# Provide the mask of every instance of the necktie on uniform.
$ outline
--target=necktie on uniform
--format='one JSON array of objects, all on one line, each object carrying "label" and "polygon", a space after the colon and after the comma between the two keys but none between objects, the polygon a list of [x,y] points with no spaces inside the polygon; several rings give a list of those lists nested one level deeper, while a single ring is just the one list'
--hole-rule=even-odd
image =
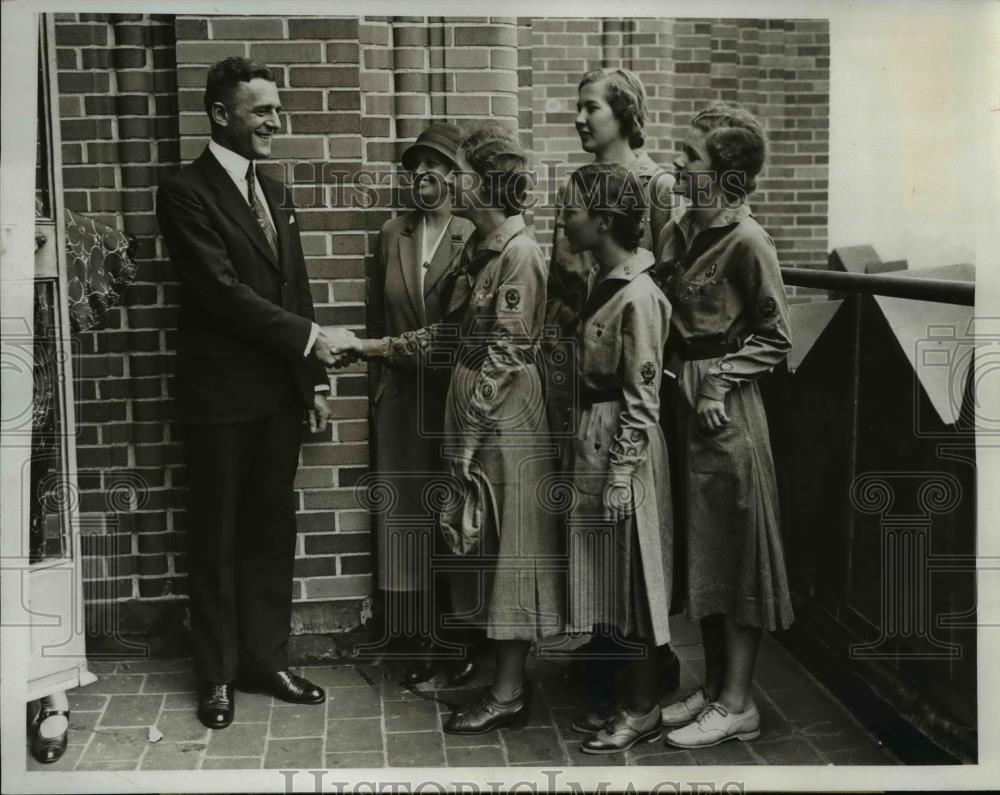
[{"label": "necktie on uniform", "polygon": [[247,194],[249,205],[275,256],[278,257],[278,243],[276,231],[267,214],[256,195],[256,184],[254,162],[250,161],[246,174],[247,186]]}]

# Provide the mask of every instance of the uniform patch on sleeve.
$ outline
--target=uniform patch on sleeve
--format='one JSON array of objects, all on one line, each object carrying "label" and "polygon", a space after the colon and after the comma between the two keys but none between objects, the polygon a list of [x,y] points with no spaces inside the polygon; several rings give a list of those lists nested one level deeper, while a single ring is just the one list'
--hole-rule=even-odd
[{"label": "uniform patch on sleeve", "polygon": [[653,384],[656,376],[656,367],[653,361],[644,361],[640,368],[640,375],[642,379],[642,384],[648,386]]},{"label": "uniform patch on sleeve", "polygon": [[765,296],[759,300],[759,310],[761,315],[766,318],[770,318],[775,316],[777,312],[777,303],[773,296]]},{"label": "uniform patch on sleeve", "polygon": [[519,287],[512,286],[505,288],[502,294],[502,311],[510,312],[514,312],[518,311],[522,299],[521,292]]}]

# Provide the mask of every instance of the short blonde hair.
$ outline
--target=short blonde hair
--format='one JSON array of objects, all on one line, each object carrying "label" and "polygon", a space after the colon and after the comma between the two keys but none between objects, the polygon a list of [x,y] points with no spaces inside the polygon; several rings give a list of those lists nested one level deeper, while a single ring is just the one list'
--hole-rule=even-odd
[{"label": "short blonde hair", "polygon": [[605,98],[620,126],[622,137],[626,138],[632,149],[640,149],[645,143],[644,128],[648,118],[645,89],[639,77],[631,71],[622,68],[589,70],[583,77],[578,86],[578,92],[587,84],[604,82],[605,86]]}]

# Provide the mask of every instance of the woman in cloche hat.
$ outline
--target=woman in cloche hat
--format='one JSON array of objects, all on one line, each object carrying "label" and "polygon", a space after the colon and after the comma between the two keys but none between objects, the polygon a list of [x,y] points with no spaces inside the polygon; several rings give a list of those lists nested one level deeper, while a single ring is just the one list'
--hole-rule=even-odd
[{"label": "woman in cloche hat", "polygon": [[[432,626],[447,608],[447,592],[441,586],[442,577],[431,578],[430,557],[438,538],[431,525],[416,518],[426,513],[427,496],[441,476],[440,442],[449,375],[448,368],[420,365],[422,373],[414,362],[379,360],[372,364],[373,410],[375,425],[375,476],[379,490],[396,498],[385,511],[375,511],[378,588],[382,590],[386,629],[381,641],[383,649],[411,658],[412,664],[402,676],[407,687],[432,678],[439,670],[434,638],[441,638],[441,628]],[[441,321],[448,273],[473,229],[471,222],[451,215],[451,202],[444,180],[451,171],[462,134],[454,124],[431,123],[402,154],[402,164],[412,179],[411,209],[386,222],[380,232],[367,289],[367,330],[370,337],[396,336]],[[471,659],[451,671],[452,683],[461,684],[473,674]]]}]

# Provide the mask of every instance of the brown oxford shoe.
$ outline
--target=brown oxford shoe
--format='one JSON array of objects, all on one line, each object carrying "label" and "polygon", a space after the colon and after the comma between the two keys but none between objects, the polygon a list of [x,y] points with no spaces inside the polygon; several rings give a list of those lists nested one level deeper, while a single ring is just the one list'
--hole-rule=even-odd
[{"label": "brown oxford shoe", "polygon": [[250,693],[266,693],[286,702],[298,704],[320,704],[324,702],[326,697],[323,689],[310,682],[306,679],[287,670],[262,674],[246,674],[240,677],[236,684],[239,690]]},{"label": "brown oxford shoe", "polygon": [[660,708],[658,704],[646,715],[638,715],[622,709],[599,731],[581,743],[580,750],[585,753],[598,755],[619,753],[630,749],[640,743],[649,743],[658,741],[662,735],[662,726],[660,718]]},{"label": "brown oxford shoe", "polygon": [[489,688],[481,701],[472,705],[458,708],[450,715],[444,725],[444,732],[451,734],[484,734],[501,727],[518,728],[525,726],[527,722],[530,703],[530,692],[526,684],[521,693],[510,701],[501,701]]}]

